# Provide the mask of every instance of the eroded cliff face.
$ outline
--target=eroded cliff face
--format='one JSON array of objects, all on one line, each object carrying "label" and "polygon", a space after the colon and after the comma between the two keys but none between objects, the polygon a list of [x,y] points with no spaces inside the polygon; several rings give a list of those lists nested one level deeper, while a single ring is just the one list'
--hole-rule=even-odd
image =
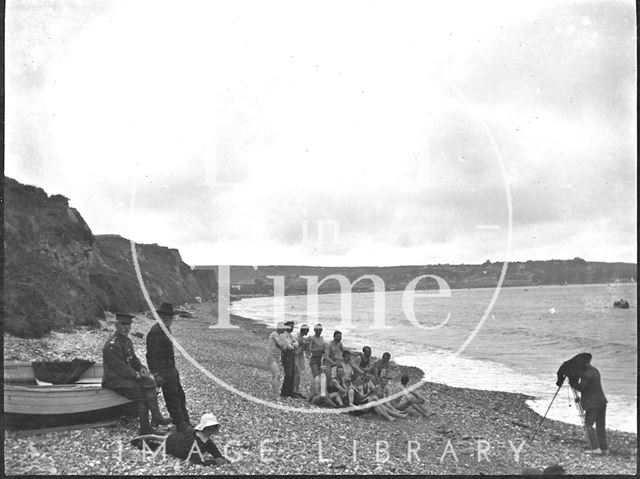
[{"label": "eroded cliff face", "polygon": [[61,328],[77,325],[98,325],[97,318],[104,317],[96,292],[92,290],[89,281],[90,262],[94,253],[95,240],[91,230],[77,210],[69,207],[67,198],[59,195],[48,196],[42,189],[33,186],[23,185],[12,179],[5,177],[4,230],[4,331],[20,336],[39,337],[53,328]]},{"label": "eroded cliff face", "polygon": [[[5,332],[24,337],[39,337],[51,330],[80,325],[99,325],[98,318],[104,317],[104,310],[137,312],[149,309],[136,276],[129,240],[117,235],[94,235],[78,211],[69,207],[68,199],[59,195],[48,196],[41,188],[21,184],[5,176],[4,263],[4,318]],[[196,273],[182,260],[178,250],[154,244],[138,244],[136,250],[144,284],[154,305],[167,301],[177,304],[194,301],[196,296],[208,301],[217,287],[215,272]]]},{"label": "eroded cliff face", "polygon": [[[200,297],[204,300],[209,299],[211,294],[217,287],[215,274],[200,280],[193,273],[189,265],[183,262],[178,250],[154,244],[136,244],[136,254],[143,283],[154,305],[167,301],[176,304],[194,301],[195,297]],[[92,263],[90,274],[92,284],[107,293],[108,299],[105,309],[112,311],[120,310],[131,311],[138,311],[150,309],[144,298],[143,293],[136,274],[130,240],[117,235],[96,235],[96,254]]]}]

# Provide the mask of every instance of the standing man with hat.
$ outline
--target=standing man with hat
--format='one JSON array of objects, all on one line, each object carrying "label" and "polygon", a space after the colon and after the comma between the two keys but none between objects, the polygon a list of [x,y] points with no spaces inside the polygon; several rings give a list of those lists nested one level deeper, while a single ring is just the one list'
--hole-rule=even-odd
[{"label": "standing man with hat", "polygon": [[[166,335],[158,322],[150,328],[146,338],[147,351],[146,356],[149,367],[162,389],[166,405],[173,422],[179,431],[185,431],[192,427],[186,407],[186,401],[185,394],[180,382],[179,374],[176,368],[174,350],[171,339]],[[169,332],[171,327],[175,312],[172,304],[166,302],[156,311]]]},{"label": "standing man with hat", "polygon": [[131,339],[128,336],[130,332],[133,315],[126,313],[117,313],[115,325],[116,333],[108,339],[103,348],[103,370],[102,387],[114,390],[117,393],[133,401],[139,420],[139,434],[160,434],[149,425],[149,411],[151,411],[152,419],[152,424],[160,424],[165,425],[170,423],[172,419],[163,417],[160,412],[157,399],[156,384],[153,377],[136,356]]}]

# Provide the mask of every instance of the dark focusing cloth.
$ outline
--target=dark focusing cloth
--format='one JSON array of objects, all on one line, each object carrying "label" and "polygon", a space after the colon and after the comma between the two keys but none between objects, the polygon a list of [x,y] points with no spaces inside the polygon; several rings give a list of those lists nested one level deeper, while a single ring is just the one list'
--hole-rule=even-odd
[{"label": "dark focusing cloth", "polygon": [[564,362],[557,371],[557,380],[556,384],[559,388],[563,384],[565,377],[570,380],[577,380],[585,367],[586,361],[591,359],[592,355],[588,353],[581,353]]}]

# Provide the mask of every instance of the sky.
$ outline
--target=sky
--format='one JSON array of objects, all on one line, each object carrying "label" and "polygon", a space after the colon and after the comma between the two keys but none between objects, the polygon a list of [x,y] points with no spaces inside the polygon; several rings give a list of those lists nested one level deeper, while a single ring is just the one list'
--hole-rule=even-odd
[{"label": "sky", "polygon": [[142,243],[156,243],[178,249],[189,265],[240,264],[393,265],[585,258],[592,261],[637,261],[636,226],[637,181],[635,4],[630,1],[401,1],[252,1],[216,2],[8,0],[6,7],[5,80],[6,94],[5,175],[67,197],[96,234],[118,234]]}]

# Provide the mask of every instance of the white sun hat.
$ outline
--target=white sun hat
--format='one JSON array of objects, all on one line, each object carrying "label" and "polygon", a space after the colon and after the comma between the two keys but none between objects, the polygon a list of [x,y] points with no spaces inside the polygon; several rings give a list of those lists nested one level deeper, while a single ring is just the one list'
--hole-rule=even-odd
[{"label": "white sun hat", "polygon": [[205,413],[201,418],[200,422],[195,427],[196,430],[201,431],[208,427],[212,426],[219,425],[219,423],[215,415],[211,413]]}]

